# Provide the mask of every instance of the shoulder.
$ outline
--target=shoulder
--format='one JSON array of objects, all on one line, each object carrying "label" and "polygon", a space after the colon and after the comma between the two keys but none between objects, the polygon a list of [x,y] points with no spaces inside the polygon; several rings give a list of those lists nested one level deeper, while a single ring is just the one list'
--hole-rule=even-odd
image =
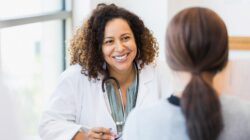
[{"label": "shoulder", "polygon": [[76,83],[82,82],[82,79],[87,79],[85,75],[83,74],[81,74],[81,66],[77,64],[69,66],[64,72],[62,72],[57,81],[57,84],[53,92],[54,92],[54,95],[65,93],[70,94],[74,93],[73,90],[74,92],[77,88],[75,87],[79,84]]},{"label": "shoulder", "polygon": [[[174,106],[165,100],[161,100],[154,105],[149,107],[143,108],[135,108],[129,115],[127,121],[125,125],[125,130],[130,131],[132,131],[131,133],[136,133],[133,135],[138,137],[138,139],[161,139],[161,138],[165,139],[169,139],[171,135],[172,129],[173,124],[174,124],[180,120],[180,121],[184,123],[184,120],[182,116],[180,108],[176,106]],[[180,133],[179,129],[178,130]]]},{"label": "shoulder", "polygon": [[221,139],[248,139],[250,136],[249,132],[250,130],[250,106],[250,102],[239,98],[240,97],[237,97],[229,95],[223,95],[220,97],[222,109],[222,114],[224,123],[224,127],[223,132],[221,136]]},{"label": "shoulder", "polygon": [[[149,133],[142,134],[146,131],[152,133],[152,131],[148,131],[150,126],[151,128],[152,126],[151,124],[152,120],[156,125],[156,122],[154,122],[155,121],[149,118],[152,118],[152,114],[151,110],[145,109],[146,108],[142,109],[135,108],[130,112],[125,124],[124,129],[124,133],[123,138],[127,140],[134,140],[143,139],[147,137],[147,139],[151,139],[148,137]],[[153,114],[156,116],[158,116],[158,114]],[[150,116],[146,115],[149,114],[150,114]]]},{"label": "shoulder", "polygon": [[76,64],[69,66],[59,77],[57,83],[56,90],[60,90],[58,91],[62,92],[62,88],[65,92],[67,89],[71,89],[73,91],[77,89],[79,89],[75,87],[79,85],[86,85],[86,84],[88,81],[88,77],[81,73],[81,66],[77,64]]},{"label": "shoulder", "polygon": [[228,95],[222,95],[220,98],[222,106],[223,109],[227,111],[228,110],[230,110],[230,112],[249,112],[250,114],[250,102],[246,100],[240,98],[236,96]]},{"label": "shoulder", "polygon": [[246,100],[244,100],[238,97],[230,95],[223,95],[220,97],[222,108],[222,110],[224,114],[225,118],[235,118],[235,119],[240,117],[242,119],[246,119],[250,121],[248,118],[249,116],[250,118],[250,102]]},{"label": "shoulder", "polygon": [[91,88],[91,81],[90,83],[88,77],[81,73],[81,66],[77,64],[76,64],[68,67],[60,76],[50,98],[50,104],[65,104],[70,103],[70,104],[74,102],[75,103],[79,103],[81,99],[82,101],[83,94],[83,92],[85,96],[89,91]]},{"label": "shoulder", "polygon": [[93,79],[90,80],[88,76],[82,73],[82,68],[79,64],[75,64],[70,66],[60,75],[59,79],[59,83],[61,81],[69,81],[73,82],[71,81],[78,82],[84,82],[97,81]]},{"label": "shoulder", "polygon": [[135,108],[131,113],[131,117],[129,114],[129,117],[134,118],[140,118],[140,119],[136,121],[142,122],[139,124],[147,123],[148,125],[151,121],[152,123],[152,125],[157,124],[158,121],[161,120],[167,120],[173,118],[173,115],[177,113],[181,113],[181,112],[180,108],[171,104],[165,99],[162,99],[153,105],[148,107],[142,108]]},{"label": "shoulder", "polygon": [[64,78],[62,79],[66,78],[70,78],[77,77],[81,75],[81,76],[85,76],[81,73],[81,66],[79,64],[75,64],[70,66],[61,74],[61,78]]}]

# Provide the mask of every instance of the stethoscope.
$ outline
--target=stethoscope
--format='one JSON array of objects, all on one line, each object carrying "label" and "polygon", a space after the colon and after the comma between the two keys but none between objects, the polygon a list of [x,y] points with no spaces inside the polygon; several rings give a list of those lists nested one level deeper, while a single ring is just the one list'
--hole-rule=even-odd
[{"label": "stethoscope", "polygon": [[[126,120],[127,116],[127,114],[125,110],[125,106],[123,100],[122,94],[119,82],[118,81],[115,77],[108,76],[106,77],[102,80],[102,90],[104,94],[105,92],[105,83],[111,80],[113,80],[115,83],[118,89],[119,94],[120,98],[121,105],[122,105],[123,121],[118,121],[114,120],[117,127],[118,128],[122,129],[120,131],[120,133],[119,130],[117,130],[120,135],[121,135],[123,126]],[[134,108],[136,105],[137,96],[139,88],[139,72],[138,67],[136,62],[134,62],[134,64],[136,71],[136,88],[134,102],[132,103],[134,103],[132,107]]]}]

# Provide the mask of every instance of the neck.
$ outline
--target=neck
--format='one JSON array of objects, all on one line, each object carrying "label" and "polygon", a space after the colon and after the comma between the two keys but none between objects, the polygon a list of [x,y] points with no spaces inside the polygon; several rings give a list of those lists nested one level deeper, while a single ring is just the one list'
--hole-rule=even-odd
[{"label": "neck", "polygon": [[[189,83],[191,78],[191,74],[190,73],[182,72],[178,72],[177,77],[176,75],[176,80],[174,82],[175,86],[177,84],[179,84],[175,87],[177,91],[175,94],[175,96],[180,97],[182,96],[182,92],[185,88],[188,83]],[[201,75],[202,77],[205,81],[207,83],[212,87],[215,88],[214,84],[213,86],[213,82],[215,75],[215,74],[208,73],[204,73]],[[216,89],[215,89],[216,91],[218,90]],[[217,94],[219,94],[218,92]]]},{"label": "neck", "polygon": [[124,71],[122,71],[112,70],[112,69],[108,72],[111,74],[109,75],[116,78],[121,86],[123,85],[130,84],[133,80],[135,76],[135,70],[132,65],[128,70]]}]

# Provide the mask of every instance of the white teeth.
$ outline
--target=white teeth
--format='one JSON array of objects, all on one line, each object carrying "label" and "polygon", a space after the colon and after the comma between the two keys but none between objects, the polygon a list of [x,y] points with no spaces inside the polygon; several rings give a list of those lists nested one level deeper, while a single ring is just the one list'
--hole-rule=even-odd
[{"label": "white teeth", "polygon": [[114,56],[113,58],[119,61],[121,61],[127,58],[127,54],[123,54],[125,55],[118,56]]}]

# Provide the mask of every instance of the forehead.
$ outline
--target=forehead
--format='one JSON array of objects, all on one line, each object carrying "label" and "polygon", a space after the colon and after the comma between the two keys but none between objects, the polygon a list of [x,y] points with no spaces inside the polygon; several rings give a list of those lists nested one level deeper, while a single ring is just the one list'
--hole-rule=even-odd
[{"label": "forehead", "polygon": [[110,35],[114,35],[124,33],[132,33],[132,31],[127,21],[121,18],[115,18],[107,22],[105,26],[105,30],[104,32],[105,36]]}]

